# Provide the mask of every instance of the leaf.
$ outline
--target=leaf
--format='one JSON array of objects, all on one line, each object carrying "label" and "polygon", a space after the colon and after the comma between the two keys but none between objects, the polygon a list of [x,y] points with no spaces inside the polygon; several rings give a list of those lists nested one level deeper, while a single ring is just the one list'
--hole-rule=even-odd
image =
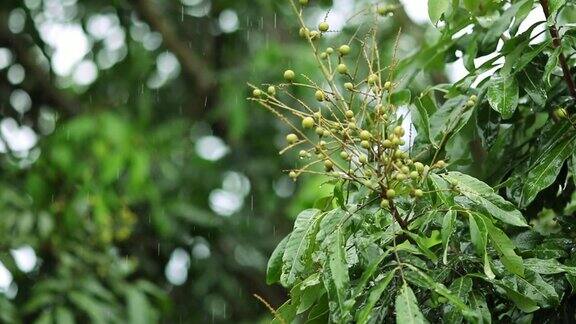
[{"label": "leaf", "polygon": [[363,273],[354,290],[353,295],[354,298],[358,297],[362,292],[368,281],[374,274],[377,271],[380,264],[386,257],[390,255],[390,251],[388,250],[380,255],[377,259],[371,262]]},{"label": "leaf", "polygon": [[533,299],[540,305],[543,307],[549,307],[557,305],[559,301],[559,297],[553,286],[543,280],[541,276],[538,273],[528,270],[525,277],[516,277],[517,285],[519,291],[525,295],[529,296]]},{"label": "leaf", "polygon": [[[450,291],[464,303],[467,303],[469,293],[472,291],[472,278],[465,276],[455,279],[450,286]],[[447,314],[444,318],[445,322],[450,323],[458,323],[462,322],[462,316],[460,311],[457,311],[453,305],[449,305]]]},{"label": "leaf", "polygon": [[348,308],[346,304],[346,298],[349,282],[348,267],[346,261],[345,241],[343,232],[341,227],[338,227],[334,233],[328,238],[328,253],[329,257],[328,261],[330,272],[330,278],[335,289],[334,293],[337,300],[340,312],[340,316],[342,316],[348,312]]},{"label": "leaf", "polygon": [[506,268],[511,272],[520,276],[524,276],[524,268],[522,258],[514,252],[515,247],[512,241],[503,231],[492,224],[490,220],[479,214],[473,215],[478,218],[482,218],[487,228],[491,243],[500,255],[500,259]]},{"label": "leaf", "polygon": [[398,293],[396,297],[395,305],[396,315],[396,322],[404,324],[414,324],[425,323],[427,322],[424,317],[418,306],[418,302],[412,290],[405,282]]},{"label": "leaf", "polygon": [[406,231],[404,232],[413,239],[417,244],[420,249],[420,251],[434,263],[436,263],[438,259],[438,258],[429,248],[426,243],[424,238],[419,235]]},{"label": "leaf", "polygon": [[452,235],[454,231],[454,225],[456,218],[457,214],[454,210],[449,210],[445,215],[443,219],[442,228],[442,243],[444,252],[443,253],[443,262],[445,265],[448,263],[447,259],[449,242]]},{"label": "leaf", "polygon": [[280,281],[280,278],[282,273],[283,257],[290,235],[284,237],[277,246],[270,257],[267,265],[267,269],[266,280],[267,284],[272,284]]},{"label": "leaf", "polygon": [[74,316],[72,312],[68,309],[60,306],[55,309],[55,322],[59,324],[74,324],[75,322]]},{"label": "leaf", "polygon": [[410,104],[411,100],[411,93],[409,89],[405,89],[400,91],[392,93],[390,96],[390,102],[398,107]]},{"label": "leaf", "polygon": [[471,239],[472,243],[476,249],[476,253],[482,257],[484,266],[483,268],[484,272],[489,279],[494,279],[495,277],[490,265],[490,259],[487,252],[488,232],[487,227],[483,218],[478,218],[473,216],[473,214],[469,214],[469,223]]},{"label": "leaf", "polygon": [[543,259],[531,258],[529,259],[525,259],[524,262],[525,267],[537,273],[547,275],[557,274],[566,272],[572,275],[576,275],[576,267],[567,266],[562,264],[555,259]]},{"label": "leaf", "polygon": [[512,116],[518,104],[519,96],[519,90],[518,85],[514,77],[503,77],[499,75],[494,75],[491,79],[487,94],[489,105],[495,110],[501,114],[503,119],[507,119]]},{"label": "leaf", "polygon": [[390,283],[393,278],[397,268],[396,268],[387,274],[371,289],[365,305],[357,314],[357,323],[367,323],[370,317],[372,311],[375,305],[380,299],[382,294],[386,289]]},{"label": "leaf", "polygon": [[515,304],[518,308],[524,312],[529,313],[536,311],[540,308],[536,302],[532,299],[519,292],[513,288],[501,283],[495,282],[494,284],[501,288],[505,291],[507,297],[511,299]]},{"label": "leaf", "polygon": [[305,271],[305,258],[310,251],[310,240],[313,239],[313,234],[317,229],[317,223],[321,218],[321,214],[319,210],[315,209],[307,209],[300,213],[295,221],[293,232],[290,235],[286,245],[282,260],[283,261],[282,272],[280,279],[280,282],[286,287],[292,286],[295,282],[299,275]]},{"label": "leaf", "polygon": [[482,323],[491,324],[491,316],[490,311],[487,304],[485,296],[484,296],[477,292],[473,291],[469,297],[469,303],[471,308],[477,310],[480,316],[478,323]]},{"label": "leaf", "polygon": [[487,215],[491,216],[507,224],[524,227],[528,226],[523,216],[514,206],[514,205],[495,193],[491,187],[479,180],[473,177],[457,172],[450,172],[441,176],[452,184],[465,196],[469,199]]}]

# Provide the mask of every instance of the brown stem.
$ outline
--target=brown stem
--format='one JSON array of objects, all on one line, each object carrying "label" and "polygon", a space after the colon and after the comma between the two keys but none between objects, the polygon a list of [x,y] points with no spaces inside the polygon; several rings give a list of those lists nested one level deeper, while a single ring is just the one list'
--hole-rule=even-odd
[{"label": "brown stem", "polygon": [[[570,94],[576,101],[576,86],[566,59],[566,58],[560,50],[559,56],[559,60],[563,74],[565,80]],[[561,47],[561,39],[557,28],[555,24],[551,24],[549,28],[550,33],[552,38],[553,47],[557,48]],[[546,18],[548,21],[550,16],[549,7],[549,0],[539,0],[544,12]]]},{"label": "brown stem", "polygon": [[155,30],[161,34],[165,43],[167,48],[174,53],[182,65],[186,74],[196,81],[199,88],[205,92],[212,89],[216,83],[215,77],[208,64],[182,41],[168,18],[164,17],[161,12],[151,0],[130,0],[133,6],[141,17],[144,20]]}]

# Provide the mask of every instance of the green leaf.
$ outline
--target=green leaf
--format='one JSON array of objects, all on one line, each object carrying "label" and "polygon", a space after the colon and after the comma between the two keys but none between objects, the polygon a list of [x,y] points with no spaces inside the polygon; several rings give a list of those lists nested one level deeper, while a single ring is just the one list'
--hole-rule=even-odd
[{"label": "green leaf", "polygon": [[282,260],[283,261],[282,272],[280,282],[286,287],[292,286],[300,275],[306,270],[306,259],[311,251],[310,250],[311,245],[310,240],[314,238],[313,235],[317,229],[317,224],[322,215],[318,209],[307,209],[300,213],[295,221],[293,232],[290,235],[285,248]]},{"label": "green leaf", "polygon": [[424,317],[418,306],[418,302],[412,290],[405,282],[399,291],[396,297],[395,305],[396,315],[396,322],[404,324],[418,324],[427,322]]},{"label": "green leaf", "polygon": [[60,306],[55,309],[55,317],[56,323],[61,324],[74,324],[75,322],[74,316],[72,312],[68,309]]},{"label": "green leaf", "polygon": [[520,276],[524,276],[524,268],[522,258],[514,252],[515,247],[512,241],[503,231],[492,224],[492,222],[484,216],[479,214],[474,214],[474,215],[478,223],[478,218],[483,219],[487,229],[492,244],[498,253],[503,264],[509,271]]},{"label": "green leaf", "polygon": [[[465,276],[455,279],[450,286],[450,291],[464,303],[467,303],[469,293],[472,291],[472,278]],[[462,315],[460,311],[457,311],[453,305],[449,305],[447,313],[444,318],[445,322],[450,323],[458,323],[462,322]]]},{"label": "green leaf", "polygon": [[553,286],[543,280],[541,276],[537,273],[529,270],[526,273],[525,277],[516,277],[517,286],[519,291],[525,295],[529,296],[539,304],[543,307],[549,307],[557,305],[559,301],[559,297]]},{"label": "green leaf", "polygon": [[[487,215],[491,216],[507,224],[517,226],[528,227],[526,221],[522,215],[514,206],[514,205],[495,193],[491,187],[479,180],[473,177],[457,172],[450,172],[441,176],[452,184],[460,192],[471,201]],[[464,205],[463,207],[469,207]]]},{"label": "green leaf", "polygon": [[394,275],[398,268],[396,268],[387,274],[371,289],[365,305],[357,314],[357,323],[367,323],[370,318],[370,316],[375,305],[380,299],[382,294],[387,288],[394,277]]},{"label": "green leaf", "polygon": [[126,297],[128,308],[128,317],[129,323],[133,324],[146,323],[153,323],[157,320],[151,311],[152,309],[150,304],[147,299],[145,294],[139,290],[135,288],[129,287],[126,293]]},{"label": "green leaf", "polygon": [[475,218],[473,214],[469,214],[469,225],[470,229],[471,241],[476,250],[476,253],[482,257],[484,266],[483,267],[484,272],[489,279],[494,279],[495,277],[490,265],[490,259],[487,252],[488,232],[487,227],[483,218],[476,217]]},{"label": "green leaf", "polygon": [[445,215],[443,219],[442,228],[442,233],[441,231],[442,236],[443,254],[443,262],[445,265],[448,264],[447,257],[448,253],[448,249],[450,238],[455,230],[454,226],[457,214],[454,210],[449,210]]},{"label": "green leaf", "polygon": [[368,281],[374,274],[377,271],[380,264],[384,259],[390,255],[390,251],[388,250],[380,255],[377,259],[371,262],[363,273],[355,288],[353,293],[353,297],[358,297],[362,292]]},{"label": "green leaf", "polygon": [[328,238],[328,254],[329,256],[328,263],[330,271],[330,278],[335,290],[334,292],[337,299],[341,317],[348,312],[348,307],[346,304],[346,300],[349,282],[348,267],[346,261],[345,241],[343,232],[341,227],[338,227],[334,233]]},{"label": "green leaf", "polygon": [[536,311],[540,308],[536,302],[532,299],[519,292],[515,289],[506,285],[501,283],[495,282],[494,284],[503,289],[507,297],[511,299],[515,304],[518,308],[524,312],[529,313]]},{"label": "green leaf", "polygon": [[409,89],[405,89],[400,91],[392,93],[390,96],[390,102],[395,105],[398,106],[402,106],[410,104],[411,100],[411,93]]},{"label": "green leaf", "polygon": [[524,262],[525,267],[537,273],[547,275],[557,274],[566,272],[572,275],[576,275],[576,267],[567,266],[562,264],[555,259],[543,259],[531,258],[529,259],[525,259]]},{"label": "green leaf", "polygon": [[282,273],[283,257],[290,234],[282,239],[273,252],[269,260],[267,265],[267,269],[266,280],[267,284],[272,284],[280,281],[280,278]]},{"label": "green leaf", "polygon": [[491,316],[490,311],[487,304],[485,296],[484,296],[477,292],[473,291],[469,297],[469,304],[471,308],[477,310],[480,316],[478,323],[484,324],[491,324]]},{"label": "green leaf", "polygon": [[489,105],[495,110],[501,114],[503,119],[507,119],[512,116],[518,104],[519,96],[519,88],[515,78],[511,76],[503,77],[499,75],[496,75],[492,77],[487,94]]}]

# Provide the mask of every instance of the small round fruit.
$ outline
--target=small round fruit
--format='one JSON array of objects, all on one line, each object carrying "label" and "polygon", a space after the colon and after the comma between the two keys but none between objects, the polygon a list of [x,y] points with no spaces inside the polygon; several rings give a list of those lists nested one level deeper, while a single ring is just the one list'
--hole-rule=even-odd
[{"label": "small round fruit", "polygon": [[325,96],[323,91],[322,90],[318,90],[315,92],[315,96],[316,100],[321,102],[325,100]]},{"label": "small round fruit", "polygon": [[308,4],[309,0],[299,0],[300,5],[304,5],[303,6]]},{"label": "small round fruit", "polygon": [[274,96],[276,94],[276,90],[275,86],[269,86],[267,90],[267,91],[269,95]]},{"label": "small round fruit", "polygon": [[257,98],[261,97],[262,93],[262,91],[258,89],[254,89],[253,92],[253,96]]},{"label": "small round fruit", "polygon": [[305,117],[302,121],[302,127],[306,129],[311,129],[314,125],[314,119],[311,117]]},{"label": "small round fruit", "polygon": [[369,140],[372,136],[370,132],[366,130],[362,130],[360,133],[360,138],[363,140]]},{"label": "small round fruit", "polygon": [[296,172],[294,171],[290,171],[289,173],[289,177],[293,179],[293,180],[297,180],[296,179],[298,176]]},{"label": "small round fruit", "polygon": [[306,150],[301,150],[299,153],[299,157],[301,158],[305,158],[308,157],[308,154]]},{"label": "small round fruit", "polygon": [[317,135],[322,136],[323,136],[324,132],[324,129],[321,127],[317,127],[316,130],[315,129]]},{"label": "small round fruit", "polygon": [[422,172],[424,169],[424,165],[420,162],[415,162],[414,165],[417,171]]},{"label": "small round fruit", "polygon": [[288,143],[293,144],[297,142],[298,142],[299,139],[297,135],[292,133],[286,136],[286,139]]},{"label": "small round fruit", "polygon": [[341,151],[340,153],[340,157],[345,160],[348,160],[349,158],[349,154],[345,151]]},{"label": "small round fruit", "polygon": [[386,81],[384,84],[384,89],[388,91],[390,91],[392,88],[392,83],[390,81]]},{"label": "small round fruit", "polygon": [[400,126],[396,126],[393,131],[396,136],[400,137],[404,136],[405,132],[403,128]]},{"label": "small round fruit", "polygon": [[390,206],[390,203],[388,199],[382,199],[380,205],[381,208],[386,209]]},{"label": "small round fruit", "polygon": [[349,45],[341,45],[338,50],[341,56],[344,56],[349,54],[351,50],[351,49]]},{"label": "small round fruit", "polygon": [[384,148],[391,148],[395,145],[389,140],[387,139],[383,141],[383,144]]},{"label": "small round fruit", "polygon": [[466,107],[469,108],[474,107],[475,105],[475,101],[471,100],[468,100],[466,103]]},{"label": "small round fruit", "polygon": [[324,128],[323,133],[322,135],[327,137],[328,136],[330,135],[330,131],[329,131],[325,129]]},{"label": "small round fruit", "polygon": [[293,81],[295,77],[295,72],[292,70],[286,70],[283,75],[285,80],[289,82]]},{"label": "small round fruit", "polygon": [[316,31],[311,31],[309,35],[312,40],[315,40],[321,37],[320,32]]},{"label": "small round fruit", "polygon": [[365,140],[361,141],[361,146],[366,149],[369,149],[371,146],[369,141]]},{"label": "small round fruit", "polygon": [[423,196],[424,192],[420,189],[415,189],[413,193],[415,197],[417,197],[418,198]]},{"label": "small round fruit", "polygon": [[356,123],[352,122],[350,122],[349,124],[348,122],[348,127],[351,129],[356,129],[357,127]]},{"label": "small round fruit", "polygon": [[342,63],[337,66],[337,72],[341,74],[345,74],[349,71],[348,70],[347,66],[343,63]]},{"label": "small round fruit", "polygon": [[398,173],[397,175],[396,173],[396,179],[400,181],[404,180],[406,179],[406,175],[402,173]]},{"label": "small round fruit", "polygon": [[333,165],[332,161],[328,160],[325,160],[324,163],[325,168],[327,171],[331,171],[333,169]]},{"label": "small round fruit", "polygon": [[554,112],[557,118],[562,119],[567,118],[568,116],[567,110],[564,108],[557,108]]},{"label": "small round fruit", "polygon": [[299,30],[299,36],[303,38],[308,36],[310,32],[308,28],[304,27],[301,27]]},{"label": "small round fruit", "polygon": [[394,198],[396,195],[396,193],[394,189],[388,189],[386,192],[386,197],[390,199]]},{"label": "small round fruit", "polygon": [[353,83],[349,82],[346,82],[344,85],[344,86],[347,90],[351,91],[355,88],[354,87]]},{"label": "small round fruit", "polygon": [[413,171],[411,172],[410,173],[410,178],[415,180],[418,179],[419,175],[418,171]]},{"label": "small round fruit", "polygon": [[359,156],[359,162],[363,164],[366,164],[368,161],[368,159],[366,155],[363,154]]},{"label": "small round fruit", "polygon": [[351,110],[347,110],[345,113],[345,114],[347,118],[351,118],[354,117],[354,112]]},{"label": "small round fruit", "polygon": [[330,55],[333,54],[334,50],[332,47],[327,47],[326,49],[326,53]]},{"label": "small round fruit", "polygon": [[379,77],[375,74],[370,74],[367,80],[369,84],[375,84],[377,82],[378,78]]},{"label": "small round fruit", "polygon": [[479,99],[478,98],[476,95],[471,95],[469,99],[475,102]]},{"label": "small round fruit", "polygon": [[329,30],[329,24],[326,22],[321,22],[318,27],[318,28],[321,32],[325,32]]},{"label": "small round fruit", "polygon": [[410,170],[409,169],[407,166],[402,166],[401,169],[402,172],[406,174],[409,173]]},{"label": "small round fruit", "polygon": [[436,162],[435,166],[438,168],[442,169],[446,167],[447,165],[445,161],[441,160],[440,160]]},{"label": "small round fruit", "polygon": [[320,57],[321,59],[326,60],[328,58],[328,54],[326,52],[322,52],[321,54],[320,52]]}]

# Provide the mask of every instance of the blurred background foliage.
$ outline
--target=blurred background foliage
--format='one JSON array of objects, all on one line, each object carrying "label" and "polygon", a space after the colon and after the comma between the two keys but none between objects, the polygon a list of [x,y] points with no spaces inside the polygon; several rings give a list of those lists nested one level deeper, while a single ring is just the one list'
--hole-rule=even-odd
[{"label": "blurred background foliage", "polygon": [[[286,2],[279,0],[112,0],[3,0],[0,5],[0,248],[0,321],[18,323],[106,323],[255,322],[270,319],[267,309],[251,295],[258,294],[276,308],[286,298],[282,288],[265,285],[266,260],[280,239],[288,233],[297,211],[313,205],[316,198],[333,190],[313,176],[295,184],[281,171],[289,168],[295,157],[277,155],[287,129],[266,112],[249,103],[247,82],[278,82],[287,67],[315,79],[313,58],[298,37],[297,24]],[[404,56],[438,36],[428,21],[410,17],[400,7],[393,18],[381,21],[381,48],[391,49],[399,30],[403,29],[397,55]],[[370,1],[313,1],[307,19],[314,25],[325,18],[326,11],[336,34],[353,34],[362,17],[343,27],[346,18],[365,7]],[[415,88],[448,81],[451,68],[446,62],[456,59],[437,56],[417,78]],[[384,60],[390,60],[391,51],[385,51]]]}]

